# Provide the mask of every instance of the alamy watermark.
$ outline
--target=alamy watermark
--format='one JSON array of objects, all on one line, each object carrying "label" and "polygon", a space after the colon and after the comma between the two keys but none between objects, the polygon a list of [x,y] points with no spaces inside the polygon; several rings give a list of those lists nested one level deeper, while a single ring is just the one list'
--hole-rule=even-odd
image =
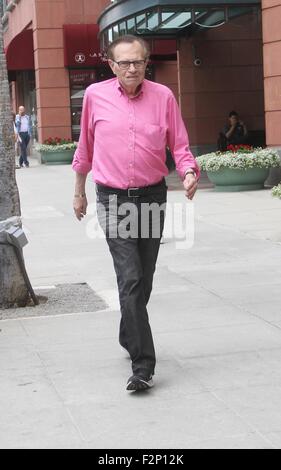
[{"label": "alamy watermark", "polygon": [[150,238],[161,238],[161,233],[164,241],[175,243],[175,249],[190,249],[194,244],[195,235],[194,222],[194,204],[192,201],[174,202],[166,202],[161,204],[156,202],[148,203],[144,202],[139,205],[129,202],[119,203],[116,195],[110,195],[106,205],[101,202],[90,204],[87,211],[91,217],[86,226],[86,232],[88,237],[92,239],[105,238],[105,232],[109,238],[115,238],[119,237],[124,238]]}]

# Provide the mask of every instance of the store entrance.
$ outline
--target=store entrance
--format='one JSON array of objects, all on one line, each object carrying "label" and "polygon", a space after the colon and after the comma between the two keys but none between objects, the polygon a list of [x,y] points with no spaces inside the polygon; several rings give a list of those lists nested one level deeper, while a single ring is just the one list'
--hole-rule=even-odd
[{"label": "store entrance", "polygon": [[72,139],[75,141],[79,141],[80,131],[80,125],[82,110],[83,98],[87,87],[94,83],[109,79],[114,76],[110,68],[105,66],[101,66],[94,69],[73,69],[69,71],[70,83],[71,112]]}]

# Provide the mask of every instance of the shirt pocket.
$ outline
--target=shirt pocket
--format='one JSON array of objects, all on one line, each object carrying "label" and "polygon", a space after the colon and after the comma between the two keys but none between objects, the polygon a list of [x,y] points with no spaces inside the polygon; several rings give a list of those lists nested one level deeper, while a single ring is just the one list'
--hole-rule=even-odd
[{"label": "shirt pocket", "polygon": [[158,150],[164,150],[164,149],[166,145],[166,132],[164,127],[152,124],[148,124],[146,123],[144,127],[144,131],[145,145],[148,149],[160,151]]}]

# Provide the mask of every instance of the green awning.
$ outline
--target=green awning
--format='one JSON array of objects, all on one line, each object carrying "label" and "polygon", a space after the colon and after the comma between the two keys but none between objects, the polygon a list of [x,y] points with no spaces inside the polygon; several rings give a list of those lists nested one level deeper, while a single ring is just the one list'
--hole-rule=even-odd
[{"label": "green awning", "polygon": [[183,32],[193,34],[197,29],[218,27],[226,23],[231,19],[251,12],[260,9],[260,0],[196,0],[177,0],[174,2],[170,0],[117,0],[104,10],[99,19],[100,33],[103,48],[107,47],[108,44],[121,35],[128,34],[140,35],[149,37],[170,38],[179,36]]}]

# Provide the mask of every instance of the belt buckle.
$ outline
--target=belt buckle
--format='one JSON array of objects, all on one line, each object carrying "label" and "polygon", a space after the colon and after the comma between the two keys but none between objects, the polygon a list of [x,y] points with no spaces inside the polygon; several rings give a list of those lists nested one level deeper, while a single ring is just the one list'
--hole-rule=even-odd
[{"label": "belt buckle", "polygon": [[140,189],[138,188],[128,188],[128,197],[140,197],[139,195],[135,195],[131,194],[131,191],[137,191]]}]

